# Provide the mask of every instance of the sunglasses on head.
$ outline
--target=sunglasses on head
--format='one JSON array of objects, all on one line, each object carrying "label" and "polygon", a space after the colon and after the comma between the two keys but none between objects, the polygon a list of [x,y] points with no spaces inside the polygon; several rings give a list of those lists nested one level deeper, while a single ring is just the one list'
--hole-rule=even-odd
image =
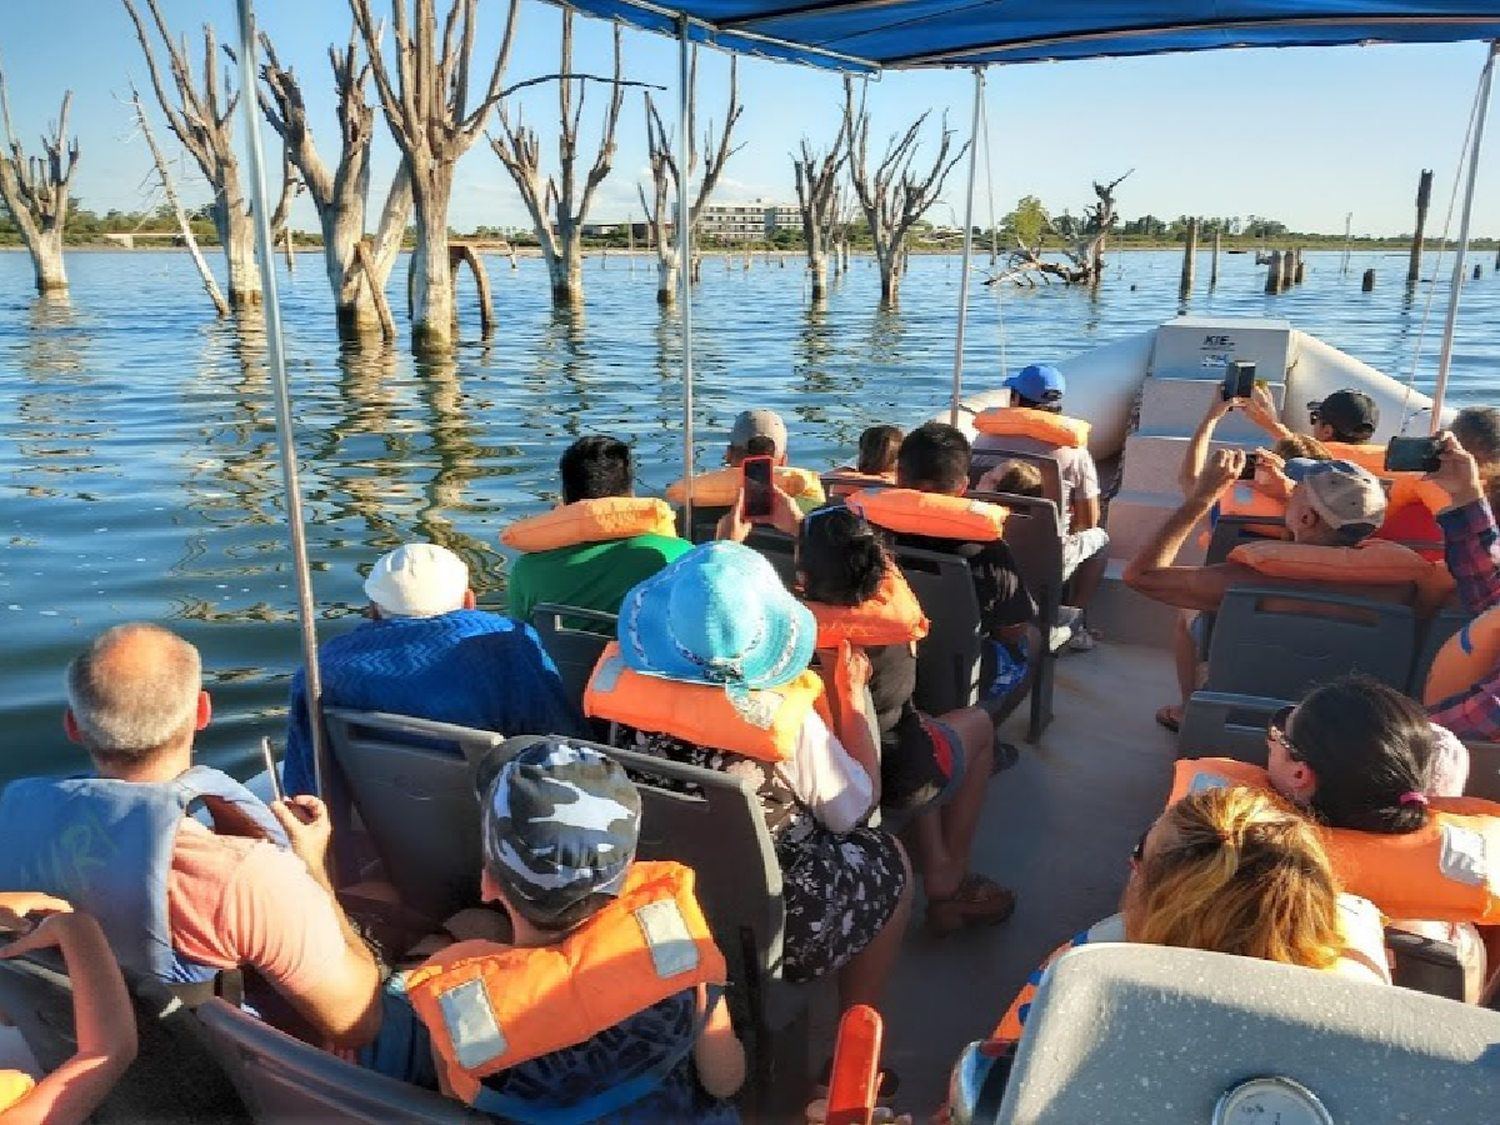
[{"label": "sunglasses on head", "polygon": [[1275,712],[1268,723],[1267,736],[1281,746],[1291,760],[1299,762],[1305,761],[1302,755],[1297,749],[1286,733],[1290,718],[1296,708],[1292,705],[1287,705]]},{"label": "sunglasses on head", "polygon": [[1144,860],[1145,852],[1146,842],[1150,832],[1149,826],[1139,837],[1130,854],[1130,861],[1132,866],[1137,866]]}]

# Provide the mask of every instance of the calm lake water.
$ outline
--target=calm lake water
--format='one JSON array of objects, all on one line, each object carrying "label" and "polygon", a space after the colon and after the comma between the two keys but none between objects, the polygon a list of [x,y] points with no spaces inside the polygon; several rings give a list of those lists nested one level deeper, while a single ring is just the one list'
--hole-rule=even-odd
[{"label": "calm lake water", "polygon": [[[201,647],[216,717],[199,744],[203,759],[243,774],[254,771],[258,735],[282,736],[287,681],[301,658],[262,331],[214,319],[185,253],[72,254],[70,305],[36,302],[25,254],[0,253],[0,535],[0,625],[4,625],[0,777],[80,767],[83,756],[60,733],[61,670],[98,630],[126,619],[157,619]],[[418,365],[401,346],[383,354],[341,355],[319,256],[301,255],[294,277],[281,273],[289,358],[322,637],[357,625],[363,575],[377,555],[411,538],[440,541],[468,559],[483,604],[503,608],[507,559],[496,543],[501,527],[554,502],[556,457],[576,435],[606,430],[635,442],[645,491],[659,490],[681,472],[680,321],[656,308],[654,264],[593,256],[586,264],[587,307],[577,316],[551,310],[541,262],[488,259],[500,326],[491,341],[478,342],[476,310],[463,307],[464,343],[452,361]],[[864,425],[920,420],[946,402],[959,271],[956,257],[915,258],[899,311],[878,311],[876,271],[861,259],[821,310],[809,311],[798,257],[705,263],[695,302],[698,456],[717,463],[728,422],[745,405],[775,407],[789,420],[795,461],[818,468],[846,458]],[[997,381],[1003,349],[1010,366],[1065,356],[1150,327],[1178,313],[1179,253],[1117,254],[1097,297],[1060,288],[973,292],[966,372],[975,390]],[[1404,255],[1358,254],[1341,277],[1338,254],[1312,255],[1304,287],[1269,299],[1251,255],[1225,256],[1218,290],[1206,292],[1207,257],[1190,312],[1281,317],[1403,380],[1410,369],[1428,290],[1404,296]],[[1500,355],[1492,330],[1500,309],[1500,287],[1484,254],[1485,278],[1467,285],[1454,360],[1454,401],[1494,400]],[[1446,294],[1434,300],[1418,381],[1424,387],[1433,371]],[[1360,273],[1377,268],[1378,290],[1360,294]]]}]

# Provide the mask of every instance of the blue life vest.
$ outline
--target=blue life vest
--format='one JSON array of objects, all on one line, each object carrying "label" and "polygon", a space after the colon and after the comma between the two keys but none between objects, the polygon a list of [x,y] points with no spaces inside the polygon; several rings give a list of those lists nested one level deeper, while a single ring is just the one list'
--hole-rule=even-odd
[{"label": "blue life vest", "polygon": [[287,847],[286,835],[264,803],[228,775],[209,767],[195,766],[168,782],[138,783],[96,777],[22,779],[8,784],[0,801],[0,890],[33,890],[63,898],[97,918],[120,964],[174,985],[210,981],[219,970],[182,957],[173,947],[168,906],[168,882],[175,840],[183,819],[201,803],[212,813],[219,802],[234,808],[277,846]]}]

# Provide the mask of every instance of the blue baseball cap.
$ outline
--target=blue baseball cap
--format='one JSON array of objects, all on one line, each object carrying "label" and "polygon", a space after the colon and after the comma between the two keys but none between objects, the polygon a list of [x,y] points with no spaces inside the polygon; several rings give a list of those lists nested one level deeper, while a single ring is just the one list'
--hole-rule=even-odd
[{"label": "blue baseball cap", "polygon": [[1066,390],[1066,382],[1062,372],[1053,366],[1033,364],[1025,367],[1003,383],[1002,387],[1011,389],[1024,398],[1034,402],[1056,402],[1062,398]]}]

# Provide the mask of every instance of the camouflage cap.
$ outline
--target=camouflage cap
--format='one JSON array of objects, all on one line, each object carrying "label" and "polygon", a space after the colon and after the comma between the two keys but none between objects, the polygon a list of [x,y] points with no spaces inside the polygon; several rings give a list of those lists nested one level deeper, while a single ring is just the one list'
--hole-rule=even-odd
[{"label": "camouflage cap", "polygon": [[483,847],[486,870],[509,898],[530,917],[545,921],[594,893],[618,894],[636,852],[641,798],[619,763],[594,748],[551,737],[527,747],[503,765],[488,788],[483,804]]}]

